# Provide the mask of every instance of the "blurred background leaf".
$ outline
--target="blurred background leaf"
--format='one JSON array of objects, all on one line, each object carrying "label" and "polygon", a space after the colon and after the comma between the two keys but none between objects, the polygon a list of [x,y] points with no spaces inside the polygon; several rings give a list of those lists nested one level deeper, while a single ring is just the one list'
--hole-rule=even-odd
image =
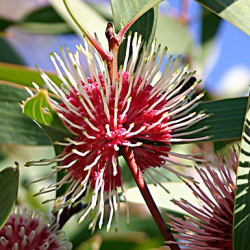
[{"label": "blurred background leaf", "polygon": [[[2,63],[0,63],[0,81],[4,81],[9,82],[28,87],[32,87],[33,88],[32,82],[34,82],[40,87],[44,86],[44,82],[40,75],[40,74],[41,73],[36,70],[31,69],[27,67],[24,67],[17,65]],[[59,85],[60,84],[60,80],[58,78],[55,74],[47,73],[50,78],[57,84]]]},{"label": "blurred background leaf", "polygon": [[[107,24],[105,19],[101,16],[89,5],[86,2],[78,0],[70,0],[70,5],[74,14],[77,18],[82,27],[86,27],[89,32],[93,35],[93,30],[97,35],[98,33],[98,39],[103,47],[107,49],[107,42],[104,34],[105,32],[106,26]],[[76,33],[81,37],[84,35],[82,33],[73,21],[72,19],[66,10],[65,5],[64,7],[63,1],[54,0],[50,0],[50,2],[53,7]]]},{"label": "blurred background leaf", "polygon": [[47,34],[55,34],[68,33],[72,33],[73,31],[71,28],[51,6],[44,6],[46,7],[39,8],[31,12],[23,18],[18,23],[18,27],[22,28],[23,29],[27,32]]},{"label": "blurred background leaf", "polygon": [[214,1],[206,0],[195,0],[207,8],[221,17],[228,21],[247,34],[250,35],[250,21],[249,17],[250,9],[249,1],[247,0],[218,0]]},{"label": "blurred background leaf", "polygon": [[[192,191],[188,189],[185,183],[181,182],[169,182],[167,183],[162,183],[169,192],[170,193],[168,193],[160,187],[159,186],[155,186],[152,184],[148,185],[150,191],[158,207],[168,209],[166,210],[171,210],[175,212],[181,213],[185,213],[185,211],[183,210],[172,202],[171,203],[171,199],[175,199],[179,200],[179,199],[183,198],[183,194],[185,193],[185,199],[189,200],[192,203],[197,203],[197,198],[193,195]],[[145,202],[140,192],[137,187],[136,187],[126,190],[125,194],[128,201],[134,203],[141,204],[145,204]]]},{"label": "blurred background leaf", "polygon": [[5,38],[1,37],[0,38],[0,52],[1,50],[0,57],[0,62],[2,62],[14,64],[24,65],[24,61],[20,55],[18,53],[13,46],[9,44]]},{"label": "blurred background leaf", "polygon": [[220,26],[221,22],[221,18],[216,15],[210,11],[205,8],[202,8],[202,17],[201,22],[202,20],[201,33],[201,49],[202,49],[200,62],[203,66],[210,52],[213,47],[217,33],[218,33],[218,29]]},{"label": "blurred background leaf", "polygon": [[157,28],[156,35],[157,42],[158,44],[162,44],[162,46],[168,46],[168,53],[173,54],[187,54],[191,51],[190,50],[193,45],[191,34],[185,25],[181,24],[177,19],[162,14],[160,15],[159,16],[159,20]]}]

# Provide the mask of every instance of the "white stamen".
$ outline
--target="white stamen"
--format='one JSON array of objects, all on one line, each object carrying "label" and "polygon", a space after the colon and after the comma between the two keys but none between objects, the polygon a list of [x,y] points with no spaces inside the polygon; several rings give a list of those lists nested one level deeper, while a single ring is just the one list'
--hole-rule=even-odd
[{"label": "white stamen", "polygon": [[58,113],[59,117],[64,120],[70,125],[75,128],[80,129],[78,130],[83,130],[83,127],[76,124],[72,122],[63,115],[60,113]]},{"label": "white stamen", "polygon": [[132,97],[129,97],[127,101],[127,103],[126,107],[121,116],[121,120],[122,122],[124,118],[129,109],[132,99]]},{"label": "white stamen", "polygon": [[96,165],[99,160],[100,159],[102,155],[98,155],[95,159],[91,164],[86,166],[84,169],[84,171],[91,169],[94,165]]},{"label": "white stamen", "polygon": [[113,154],[112,158],[112,162],[113,172],[113,176],[116,176],[118,172],[117,171],[117,165],[116,158]]},{"label": "white stamen", "polygon": [[82,157],[83,157],[90,153],[92,151],[89,150],[84,152],[84,153],[79,151],[76,149],[72,149],[72,151],[73,153],[78,155]]},{"label": "white stamen", "polygon": [[86,123],[94,130],[98,132],[100,132],[100,129],[96,127],[91,123],[87,117],[85,117],[83,118]]},{"label": "white stamen", "polygon": [[91,136],[86,132],[88,131],[82,131],[82,134],[86,136],[88,139],[92,139],[95,140],[96,138],[97,137]]},{"label": "white stamen", "polygon": [[128,133],[127,139],[128,138],[129,138],[140,133],[146,129],[146,126],[142,126],[141,128],[136,131]]}]

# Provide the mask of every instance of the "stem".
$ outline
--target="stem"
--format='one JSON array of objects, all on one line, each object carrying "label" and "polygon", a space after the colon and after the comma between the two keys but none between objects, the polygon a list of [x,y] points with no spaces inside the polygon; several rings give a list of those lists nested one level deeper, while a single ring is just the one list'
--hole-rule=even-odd
[{"label": "stem", "polygon": [[[151,213],[161,233],[166,241],[174,241],[175,243],[175,240],[170,230],[170,229],[165,223],[153,199],[145,181],[140,168],[137,166],[132,150],[128,147],[122,147],[121,149],[121,153],[126,161],[134,178],[139,189]],[[169,246],[171,250],[178,250],[180,249],[178,245],[179,244],[174,244],[170,243]]]},{"label": "stem", "polygon": [[[119,49],[122,39],[119,38],[119,35],[115,34],[112,23],[108,23],[106,29],[105,34],[108,41],[109,47],[109,52],[113,55],[112,60],[111,60],[106,64],[108,64],[108,68],[110,79],[113,79],[113,75],[115,72],[115,78],[118,78],[118,53]],[[116,62],[116,65],[114,65],[114,62]]]},{"label": "stem", "polygon": [[77,26],[90,42],[95,48],[101,56],[103,60],[107,61],[108,62],[112,60],[112,57],[110,53],[105,51],[92,36],[86,29],[87,28],[83,27],[74,15],[70,6],[69,5],[68,0],[63,0],[63,2],[69,14]]}]

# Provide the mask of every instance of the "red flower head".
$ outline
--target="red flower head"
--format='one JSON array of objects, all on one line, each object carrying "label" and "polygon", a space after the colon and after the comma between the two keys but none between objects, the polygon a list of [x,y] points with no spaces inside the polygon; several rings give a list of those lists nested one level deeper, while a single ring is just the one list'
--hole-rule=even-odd
[{"label": "red flower head", "polygon": [[222,249],[229,250],[233,249],[232,238],[233,217],[234,209],[235,185],[235,178],[231,176],[230,170],[232,169],[236,174],[238,162],[238,158],[235,150],[229,151],[230,159],[223,162],[222,158],[218,156],[217,170],[213,170],[208,164],[204,164],[205,169],[196,168],[197,171],[211,195],[209,195],[203,190],[200,187],[197,183],[190,184],[186,183],[193,192],[199,201],[199,205],[192,205],[189,201],[182,199],[181,201],[173,200],[173,202],[192,216],[193,217],[186,217],[186,221],[169,215],[172,220],[171,225],[174,231],[181,234],[174,234],[175,238],[181,240],[178,244],[184,245],[186,249],[194,250],[197,249],[201,250],[202,249]]},{"label": "red flower head", "polygon": [[10,216],[0,231],[0,249],[26,250],[30,249],[53,250],[68,250],[72,249],[72,245],[65,236],[64,232],[58,229],[59,225],[56,223],[54,223],[54,217],[48,217],[44,215],[44,213],[38,210],[30,211],[26,208],[16,207],[14,212]]},{"label": "red flower head", "polygon": [[[123,66],[116,72],[117,66],[115,60],[111,76],[106,63],[89,43],[85,41],[84,46],[77,46],[77,50],[74,55],[67,49],[68,59],[62,49],[64,61],[55,53],[51,54],[51,59],[62,83],[59,88],[46,74],[42,72],[42,77],[50,91],[57,95],[60,101],[51,100],[51,101],[61,118],[76,135],[75,139],[65,138],[65,142],[56,142],[65,147],[64,151],[53,159],[49,161],[32,162],[33,165],[59,164],[56,172],[67,168],[67,173],[63,179],[40,192],[58,189],[66,182],[71,182],[70,186],[65,194],[57,199],[62,208],[90,194],[90,200],[86,209],[80,220],[84,219],[91,210],[95,209],[95,217],[90,226],[94,231],[98,218],[100,228],[103,224],[104,204],[107,198],[110,208],[110,214],[107,227],[109,229],[114,213],[117,224],[119,202],[118,191],[123,192],[121,169],[118,159],[121,147],[131,147],[136,161],[143,173],[151,180],[157,182],[150,172],[151,170],[157,172],[156,167],[161,167],[176,173],[171,166],[178,163],[170,160],[169,156],[189,158],[171,151],[171,143],[194,140],[190,139],[182,139],[184,135],[189,135],[206,128],[184,133],[185,129],[191,126],[207,116],[203,113],[189,112],[197,105],[197,101],[204,95],[202,94],[192,98],[198,82],[194,82],[186,87],[193,73],[187,73],[187,67],[180,68],[181,61],[179,57],[174,59],[169,58],[161,75],[158,74],[167,50],[166,48],[159,54],[160,46],[155,52],[155,43],[149,51],[145,45],[141,58],[139,52],[142,46],[141,38],[135,33],[133,40],[128,36],[127,50]],[[89,77],[83,72],[80,55],[87,61]],[[61,69],[65,73],[68,79],[62,74]],[[194,139],[203,140],[208,137]],[[131,51],[132,57],[128,58]]]}]

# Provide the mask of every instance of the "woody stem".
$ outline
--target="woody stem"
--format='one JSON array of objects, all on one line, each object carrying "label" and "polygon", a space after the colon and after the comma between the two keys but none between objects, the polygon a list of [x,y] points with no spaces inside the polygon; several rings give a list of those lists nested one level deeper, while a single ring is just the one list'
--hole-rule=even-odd
[{"label": "woody stem", "polygon": [[[170,229],[165,223],[160,213],[158,208],[155,203],[148,188],[143,176],[141,170],[136,163],[135,160],[132,150],[128,147],[122,147],[121,149],[121,153],[126,161],[128,165],[136,183],[154,219],[162,235],[166,241],[175,241],[175,240],[170,230]],[[178,245],[176,244],[169,244],[170,249],[173,250],[178,250],[180,249]]]}]

